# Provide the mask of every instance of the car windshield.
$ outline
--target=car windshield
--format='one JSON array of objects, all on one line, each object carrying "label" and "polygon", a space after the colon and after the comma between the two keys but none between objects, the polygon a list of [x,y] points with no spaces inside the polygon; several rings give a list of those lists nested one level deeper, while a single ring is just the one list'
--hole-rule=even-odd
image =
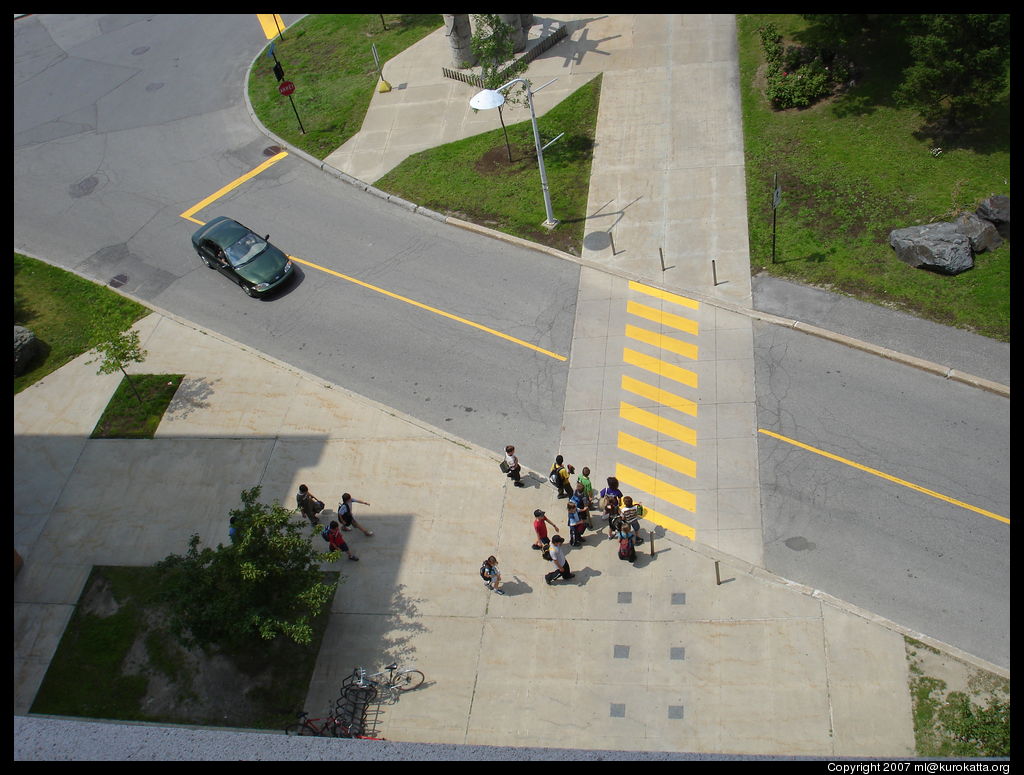
[{"label": "car windshield", "polygon": [[256,235],[250,232],[237,241],[226,249],[226,253],[232,266],[237,267],[242,265],[250,261],[264,251],[267,247],[267,243]]}]

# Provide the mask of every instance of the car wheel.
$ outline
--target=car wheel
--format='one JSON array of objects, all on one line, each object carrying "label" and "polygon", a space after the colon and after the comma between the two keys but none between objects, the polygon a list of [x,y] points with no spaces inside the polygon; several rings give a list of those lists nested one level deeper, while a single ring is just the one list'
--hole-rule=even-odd
[{"label": "car wheel", "polygon": [[257,294],[255,290],[250,286],[246,285],[242,285],[242,288],[246,295],[252,298],[257,298]]}]

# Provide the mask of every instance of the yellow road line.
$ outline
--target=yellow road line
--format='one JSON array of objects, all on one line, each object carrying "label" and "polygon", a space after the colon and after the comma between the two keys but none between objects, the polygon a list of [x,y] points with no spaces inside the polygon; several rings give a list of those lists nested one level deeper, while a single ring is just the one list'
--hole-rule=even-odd
[{"label": "yellow road line", "polygon": [[656,414],[624,402],[620,402],[620,417],[654,431],[660,434],[669,436],[694,446],[698,443],[696,431],[680,424],[663,418]]},{"label": "yellow road line", "polygon": [[633,281],[629,281],[629,288],[635,291],[696,310],[700,309],[700,303],[694,300]]},{"label": "yellow road line", "polygon": [[764,429],[757,429],[761,433],[827,458],[850,466],[879,477],[922,493],[1002,522],[1010,525],[1010,520],[1005,517],[955,499],[934,491],[838,456]]},{"label": "yellow road line", "polygon": [[626,375],[621,375],[621,388],[654,402],[661,404],[693,416],[697,416],[697,406],[695,402]]},{"label": "yellow road line", "polygon": [[262,172],[288,155],[287,151],[282,151],[261,164],[254,169],[223,187],[216,192],[184,212],[179,216],[202,226],[203,222],[191,217],[197,212],[248,180]]},{"label": "yellow road line", "polygon": [[560,361],[566,361],[567,357],[563,356],[504,333],[450,313],[389,291],[308,261],[289,256],[289,258],[308,267],[313,268],[397,300],[449,319],[477,329],[527,348]]},{"label": "yellow road line", "polygon": [[627,337],[643,342],[659,349],[671,352],[693,360],[698,360],[698,348],[694,345],[680,340],[631,325],[627,324],[625,333]]},{"label": "yellow road line", "polygon": [[660,500],[663,500],[694,513],[696,509],[696,499],[694,494],[682,489],[658,480],[648,475],[617,462],[616,467],[616,477],[619,481],[647,493]]},{"label": "yellow road line", "polygon": [[696,541],[695,528],[691,526],[673,519],[651,509],[645,507],[643,516],[642,518],[649,521],[677,534],[684,536],[692,541]]},{"label": "yellow road line", "polygon": [[627,313],[631,314],[662,325],[666,325],[696,336],[699,332],[698,323],[688,318],[661,310],[630,300],[627,303]]},{"label": "yellow road line", "polygon": [[658,466],[669,468],[692,478],[696,478],[696,466],[695,462],[685,457],[620,431],[618,435],[618,448],[653,462]]},{"label": "yellow road line", "polygon": [[639,367],[656,374],[667,377],[695,389],[698,387],[698,378],[696,373],[628,348],[623,349],[623,359],[625,363]]}]

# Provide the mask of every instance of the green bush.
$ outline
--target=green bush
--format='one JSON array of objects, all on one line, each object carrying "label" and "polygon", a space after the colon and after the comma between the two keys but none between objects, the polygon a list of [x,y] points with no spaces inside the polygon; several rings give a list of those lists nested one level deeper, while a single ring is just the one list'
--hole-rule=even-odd
[{"label": "green bush", "polygon": [[846,82],[849,78],[852,68],[848,62],[827,49],[792,46],[783,48],[782,37],[771,23],[759,29],[767,66],[766,81],[766,95],[775,109],[807,107],[832,94],[836,86]]}]

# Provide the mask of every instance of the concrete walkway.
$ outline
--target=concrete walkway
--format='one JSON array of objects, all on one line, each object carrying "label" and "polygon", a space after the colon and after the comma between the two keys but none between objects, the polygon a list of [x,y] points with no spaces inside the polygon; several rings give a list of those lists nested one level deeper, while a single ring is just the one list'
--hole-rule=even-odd
[{"label": "concrete walkway", "polygon": [[[595,160],[561,450],[578,469],[589,464],[597,484],[613,473],[652,511],[653,555],[645,543],[635,566],[618,560],[612,543],[596,533],[567,556],[577,578],[548,587],[542,577],[551,568],[530,547],[535,507],[563,525],[564,507],[539,471],[517,490],[498,472],[496,450],[485,450],[159,311],[140,322],[147,371],[187,376],[153,441],[100,441],[87,438],[117,384],[80,358],[15,397],[15,546],[26,562],[15,584],[15,714],[26,714],[93,564],[147,565],[183,548],[192,531],[207,545],[227,541],[226,516],[243,489],[260,483],[264,498],[289,505],[302,481],[333,508],[343,490],[368,503],[357,514],[377,535],[350,540],[361,562],[341,561],[343,574],[306,703],[314,715],[333,704],[343,677],[358,663],[374,669],[393,659],[414,664],[428,676],[425,687],[384,708],[377,732],[392,741],[773,755],[905,757],[914,752],[907,660],[901,627],[761,570],[749,277],[733,16],[559,16],[573,27],[572,37],[535,61],[528,75],[537,83],[560,77],[539,95],[553,104],[598,72],[605,73]],[[494,127],[494,118],[467,110],[473,88],[439,77],[448,47],[439,31],[384,65],[393,92],[375,95],[363,132],[328,159],[330,165],[370,183],[411,152]],[[498,557],[507,595],[488,593],[476,573],[488,554]],[[554,19],[539,14],[533,37]]]}]

